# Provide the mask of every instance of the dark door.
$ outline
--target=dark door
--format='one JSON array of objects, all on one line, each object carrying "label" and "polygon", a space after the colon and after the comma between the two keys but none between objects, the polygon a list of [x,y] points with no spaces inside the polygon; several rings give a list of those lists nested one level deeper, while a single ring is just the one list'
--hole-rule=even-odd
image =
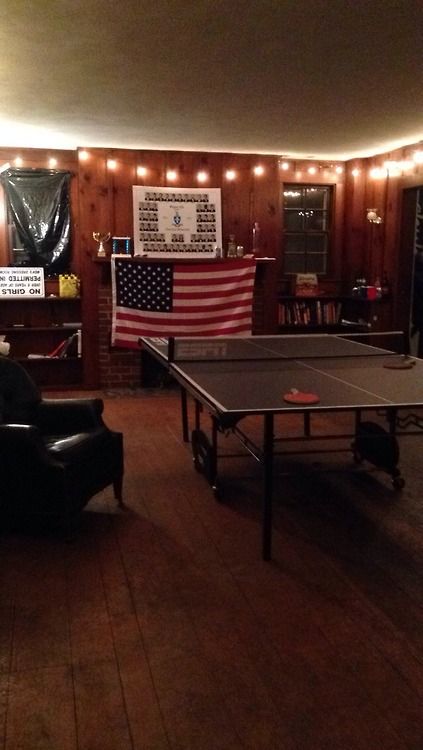
[{"label": "dark door", "polygon": [[396,287],[394,318],[397,328],[405,332],[411,332],[411,315],[413,300],[413,285],[414,261],[416,250],[416,236],[418,205],[418,193],[423,189],[422,185],[417,187],[403,189],[401,213],[398,272]]}]

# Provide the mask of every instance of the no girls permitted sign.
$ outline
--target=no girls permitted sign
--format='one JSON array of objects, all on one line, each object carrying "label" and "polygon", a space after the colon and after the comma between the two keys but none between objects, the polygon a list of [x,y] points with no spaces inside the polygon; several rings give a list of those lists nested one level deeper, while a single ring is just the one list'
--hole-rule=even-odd
[{"label": "no girls permitted sign", "polygon": [[44,288],[44,268],[22,267],[2,267],[0,270],[0,298],[13,297],[43,297],[45,293]]}]

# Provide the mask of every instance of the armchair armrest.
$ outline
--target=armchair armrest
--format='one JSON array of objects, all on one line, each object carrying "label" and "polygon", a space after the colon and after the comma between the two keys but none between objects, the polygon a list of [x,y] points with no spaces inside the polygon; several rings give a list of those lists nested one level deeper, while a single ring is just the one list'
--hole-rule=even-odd
[{"label": "armchair armrest", "polygon": [[22,472],[23,461],[26,467],[30,466],[39,467],[43,465],[51,467],[60,465],[49,453],[45,445],[38,427],[32,425],[12,424],[2,424],[0,427],[0,450],[2,470],[12,477]]},{"label": "armchair armrest", "polygon": [[104,425],[102,415],[104,406],[102,398],[81,398],[79,399],[43,399],[37,407],[36,418],[36,424],[43,435],[53,434],[58,435],[62,435],[85,431]]}]

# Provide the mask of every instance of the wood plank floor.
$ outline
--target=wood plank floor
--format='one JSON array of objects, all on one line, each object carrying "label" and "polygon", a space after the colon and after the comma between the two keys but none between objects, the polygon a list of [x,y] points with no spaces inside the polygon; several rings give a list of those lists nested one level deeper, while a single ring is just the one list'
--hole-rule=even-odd
[{"label": "wood plank floor", "polygon": [[181,440],[178,392],[171,389],[104,395],[106,423],[124,432],[126,465],[124,489],[126,511],[117,509],[110,489],[95,497],[81,516],[76,540],[68,545],[56,537],[23,533],[0,536],[0,747],[6,750],[341,750],[423,750],[423,600],[422,571],[423,488],[422,437],[402,441],[401,464],[407,485],[401,493],[394,493],[386,476],[361,474],[301,474],[281,480],[277,488],[273,562],[262,562],[260,484],[246,475],[258,472],[252,462],[226,461],[223,472],[225,491],[223,502],[216,502],[203,477],[193,470],[189,449]]}]

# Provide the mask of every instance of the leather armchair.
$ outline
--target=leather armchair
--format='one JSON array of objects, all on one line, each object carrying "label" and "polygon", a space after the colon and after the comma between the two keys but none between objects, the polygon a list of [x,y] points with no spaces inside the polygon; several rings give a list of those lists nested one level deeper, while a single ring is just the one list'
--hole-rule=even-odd
[{"label": "leather armchair", "polygon": [[59,522],[66,532],[71,532],[75,518],[92,496],[112,484],[116,499],[122,506],[123,454],[123,433],[110,430],[102,420],[103,402],[101,398],[44,399],[25,370],[16,362],[0,357],[0,519],[20,525],[24,521]]}]

